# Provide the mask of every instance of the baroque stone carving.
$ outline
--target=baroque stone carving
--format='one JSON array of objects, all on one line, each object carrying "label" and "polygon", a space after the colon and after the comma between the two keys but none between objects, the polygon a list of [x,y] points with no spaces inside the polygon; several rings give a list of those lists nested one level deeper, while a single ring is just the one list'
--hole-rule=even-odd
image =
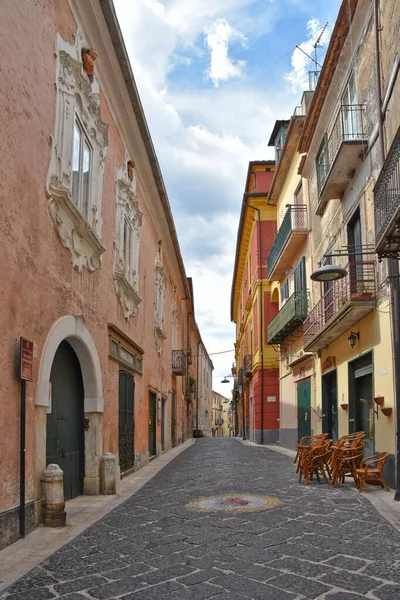
[{"label": "baroque stone carving", "polygon": [[163,267],[162,246],[161,240],[158,241],[157,252],[155,264],[155,302],[154,306],[155,312],[155,320],[154,329],[157,352],[160,354],[163,348],[164,342],[167,337],[164,332],[164,308],[167,280],[165,268]]},{"label": "baroque stone carving", "polygon": [[132,182],[120,174],[117,180],[117,228],[115,244],[114,276],[116,292],[119,298],[126,319],[136,315],[141,298],[138,293],[139,282],[138,271],[140,228],[142,224],[142,214],[139,209],[138,202]]},{"label": "baroque stone carving", "polygon": [[[56,44],[56,113],[50,165],[47,178],[47,193],[49,201],[49,210],[55,224],[58,235],[64,247],[70,249],[73,265],[79,272],[84,268],[92,271],[100,266],[105,247],[101,244],[101,209],[103,176],[106,148],[108,141],[108,125],[101,120],[98,79],[94,78],[92,86],[82,66],[81,49],[86,46],[82,33],[78,29],[75,45],[71,46],[57,34]],[[92,158],[88,184],[89,194],[87,216],[83,215],[72,200],[72,165],[74,126],[76,117],[81,123],[91,147]]]}]

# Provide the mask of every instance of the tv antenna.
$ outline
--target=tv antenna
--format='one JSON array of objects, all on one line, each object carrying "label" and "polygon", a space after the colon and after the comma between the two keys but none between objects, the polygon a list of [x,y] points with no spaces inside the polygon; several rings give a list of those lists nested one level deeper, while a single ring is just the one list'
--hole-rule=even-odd
[{"label": "tv antenna", "polygon": [[315,57],[314,59],[315,67],[320,66],[317,60],[317,48],[320,47],[320,42],[323,35],[329,23],[327,21],[323,28],[315,43],[314,44],[314,53]]},{"label": "tv antenna", "polygon": [[319,42],[321,41],[322,36],[324,33],[329,23],[328,21],[323,28],[321,32],[313,46],[314,50],[314,58],[312,57],[308,54],[298,45],[296,45],[297,50],[298,49],[304,54],[313,62],[315,63],[315,69],[317,72],[317,67],[318,67],[322,68],[320,64],[318,63],[317,58],[317,47],[321,47]]}]

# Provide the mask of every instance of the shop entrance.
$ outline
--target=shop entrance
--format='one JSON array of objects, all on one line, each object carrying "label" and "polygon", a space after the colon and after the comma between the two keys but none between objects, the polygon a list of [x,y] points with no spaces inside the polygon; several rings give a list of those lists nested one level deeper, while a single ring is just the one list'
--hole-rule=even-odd
[{"label": "shop entrance", "polygon": [[338,438],[338,419],[337,396],[337,371],[335,370],[322,376],[322,433],[328,433],[328,438],[335,442]]}]

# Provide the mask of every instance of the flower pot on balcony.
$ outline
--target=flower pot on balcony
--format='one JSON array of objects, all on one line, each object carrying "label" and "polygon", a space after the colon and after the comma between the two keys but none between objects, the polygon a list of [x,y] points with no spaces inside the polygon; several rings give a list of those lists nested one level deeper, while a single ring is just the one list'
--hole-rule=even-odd
[{"label": "flower pot on balcony", "polygon": [[370,292],[361,292],[359,293],[352,293],[352,301],[368,301],[372,299],[372,293]]},{"label": "flower pot on balcony", "polygon": [[381,407],[381,411],[384,415],[388,417],[391,416],[392,412],[392,408],[390,407]]},{"label": "flower pot on balcony", "polygon": [[341,408],[346,411],[348,410],[348,405],[347,403],[343,403],[339,405],[341,406]]},{"label": "flower pot on balcony", "polygon": [[384,402],[384,397],[382,396],[376,396],[378,397],[374,397],[374,401],[378,406],[382,406]]}]

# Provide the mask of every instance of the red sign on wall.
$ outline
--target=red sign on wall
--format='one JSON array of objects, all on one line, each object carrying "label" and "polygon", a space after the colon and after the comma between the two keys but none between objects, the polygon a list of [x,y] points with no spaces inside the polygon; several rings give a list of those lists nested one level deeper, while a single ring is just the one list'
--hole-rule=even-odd
[{"label": "red sign on wall", "polygon": [[20,378],[23,380],[32,381],[33,377],[33,342],[25,338],[21,337],[20,340]]}]

